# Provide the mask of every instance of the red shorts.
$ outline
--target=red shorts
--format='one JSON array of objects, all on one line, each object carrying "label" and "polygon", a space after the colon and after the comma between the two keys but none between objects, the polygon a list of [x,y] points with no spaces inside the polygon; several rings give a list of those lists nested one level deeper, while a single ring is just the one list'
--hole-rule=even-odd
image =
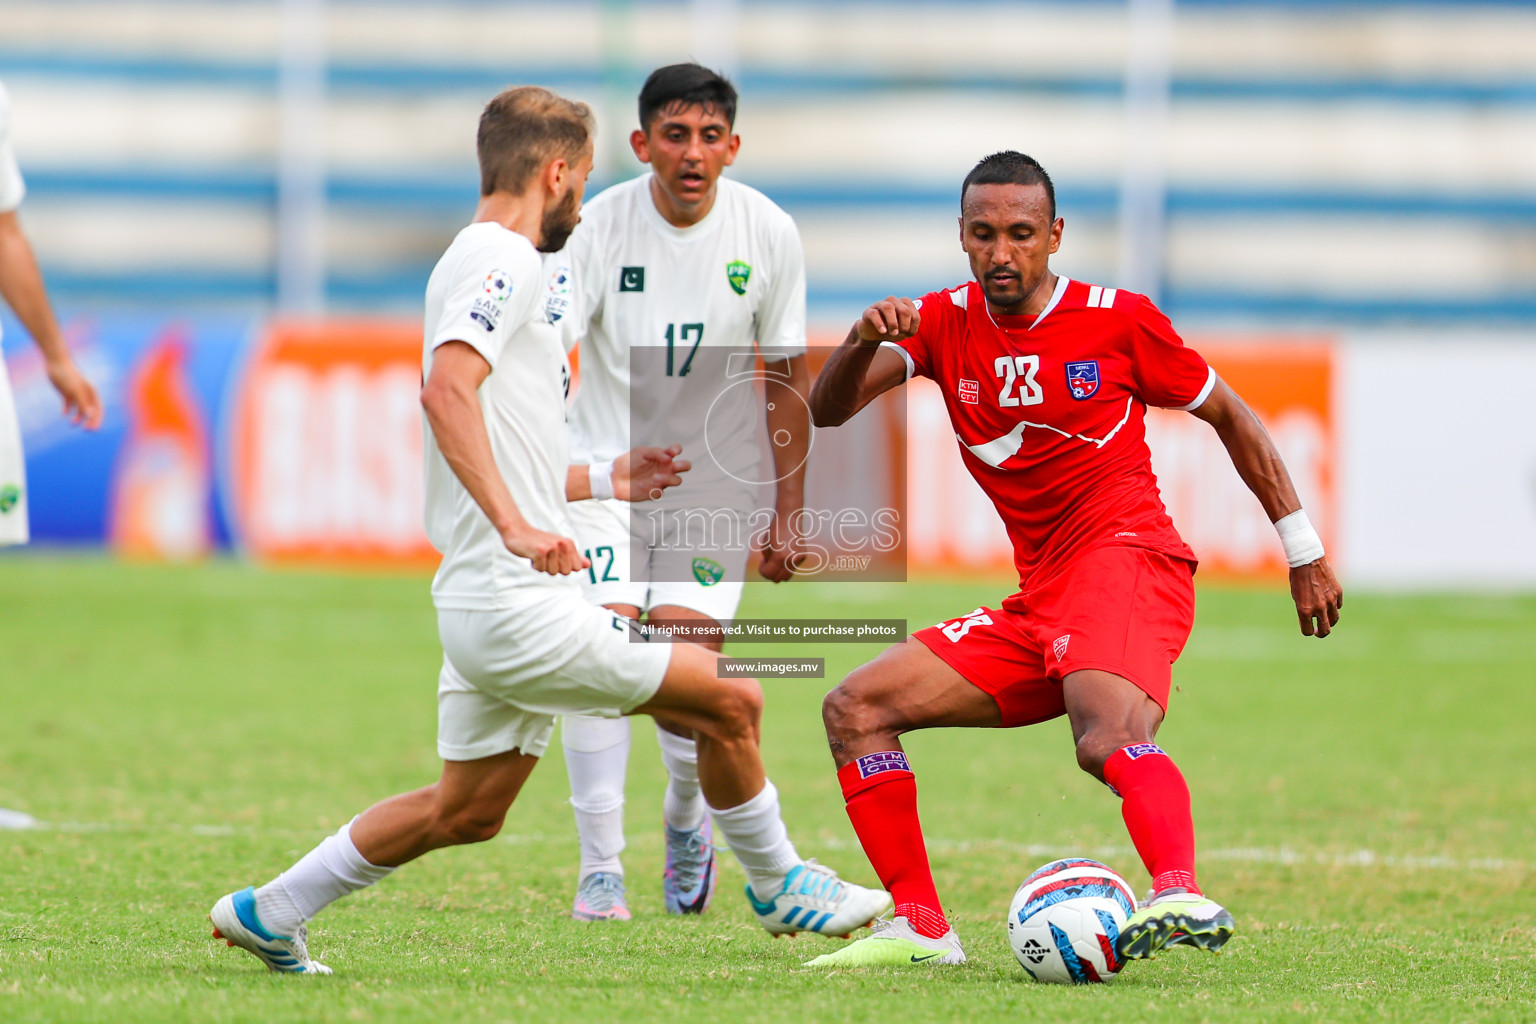
[{"label": "red shorts", "polygon": [[1061,681],[1066,674],[1085,669],[1103,670],[1130,680],[1167,711],[1172,667],[1187,641],[1194,617],[1193,565],[1149,549],[1111,545],[1083,553],[1068,570],[1005,600],[1003,609],[980,608],[969,614],[912,634],[970,682],[994,697],[1006,727],[1024,726],[1065,714]]}]

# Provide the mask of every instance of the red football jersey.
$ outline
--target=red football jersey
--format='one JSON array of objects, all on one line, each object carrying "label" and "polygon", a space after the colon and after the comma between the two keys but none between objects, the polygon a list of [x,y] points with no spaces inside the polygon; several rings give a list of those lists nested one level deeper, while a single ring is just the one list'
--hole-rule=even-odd
[{"label": "red football jersey", "polygon": [[910,373],[932,378],[940,386],[967,467],[1000,513],[1011,540],[1023,591],[1033,578],[1048,579],[1080,553],[1101,545],[1141,546],[1193,562],[1196,557],[1177,532],[1162,503],[1145,441],[1144,416],[1147,405],[1190,410],[1206,400],[1216,375],[1200,355],[1183,344],[1167,317],[1142,295],[1060,278],[1048,304],[1038,317],[991,315],[977,282],[922,297],[919,333],[896,346],[906,355]]}]

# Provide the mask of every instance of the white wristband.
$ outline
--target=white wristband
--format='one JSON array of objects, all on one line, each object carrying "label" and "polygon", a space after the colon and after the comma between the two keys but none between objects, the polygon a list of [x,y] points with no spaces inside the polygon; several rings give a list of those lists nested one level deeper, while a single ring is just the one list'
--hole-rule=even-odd
[{"label": "white wristband", "polygon": [[1274,525],[1283,545],[1288,564],[1292,568],[1308,564],[1324,556],[1325,552],[1320,537],[1311,524],[1304,510],[1299,509],[1276,521]]},{"label": "white wristband", "polygon": [[590,464],[589,469],[589,483],[592,499],[610,499],[615,497],[613,480],[614,464],[613,459],[605,462]]}]

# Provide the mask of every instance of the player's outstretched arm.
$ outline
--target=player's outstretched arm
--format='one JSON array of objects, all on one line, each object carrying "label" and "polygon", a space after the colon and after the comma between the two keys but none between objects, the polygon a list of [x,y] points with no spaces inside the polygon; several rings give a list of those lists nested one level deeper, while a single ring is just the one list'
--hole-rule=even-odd
[{"label": "player's outstretched arm", "polygon": [[529,559],[535,569],[554,575],[567,574],[589,567],[571,539],[534,528],[523,517],[496,466],[477,391],[492,369],[483,356],[466,342],[450,341],[437,346],[433,354],[432,369],[422,388],[421,402],[436,441],[451,469],[497,530],[509,552]]},{"label": "player's outstretched arm", "polygon": [[665,489],[682,484],[681,474],[691,469],[691,462],[677,457],[683,449],[678,444],[665,448],[642,446],[629,450],[610,462],[591,464],[574,464],[569,467],[566,486],[567,501],[577,501],[592,498],[616,498],[627,501],[638,502],[658,499]]},{"label": "player's outstretched arm", "polygon": [[64,413],[74,423],[93,430],[99,427],[103,414],[101,402],[95,389],[79,370],[71,356],[50,306],[34,253],[15,212],[0,213],[0,292],[41,350],[49,379],[64,401]]},{"label": "player's outstretched arm", "polygon": [[899,342],[916,334],[920,324],[920,312],[911,299],[890,297],[868,308],[840,347],[834,350],[812,388],[810,406],[814,424],[819,427],[838,426],[845,422],[876,397],[906,381],[907,363],[898,352],[880,347],[882,342]]},{"label": "player's outstretched arm", "polygon": [[[1278,524],[1301,511],[1301,503],[1279,452],[1258,417],[1227,384],[1218,378],[1208,398],[1191,413],[1212,425],[1225,446],[1241,478],[1260,501],[1271,522]],[[1325,637],[1339,620],[1344,595],[1313,532],[1306,526],[1307,538],[1298,542],[1287,539],[1287,555],[1290,562],[1290,585],[1303,635]]]}]

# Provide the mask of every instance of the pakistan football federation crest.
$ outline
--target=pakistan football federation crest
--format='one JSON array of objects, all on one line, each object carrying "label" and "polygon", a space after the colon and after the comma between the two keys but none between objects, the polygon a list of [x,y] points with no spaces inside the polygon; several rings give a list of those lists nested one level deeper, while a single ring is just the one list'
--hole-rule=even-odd
[{"label": "pakistan football federation crest", "polygon": [[697,581],[703,586],[712,586],[720,582],[724,575],[724,568],[718,563],[708,558],[702,557],[695,557],[692,561],[692,571]]},{"label": "pakistan football federation crest", "polygon": [[1070,395],[1077,400],[1085,400],[1094,396],[1099,389],[1100,381],[1099,367],[1096,360],[1085,360],[1087,361],[1068,362],[1065,367]]},{"label": "pakistan football federation crest", "polygon": [[751,272],[750,264],[737,260],[727,264],[726,271],[729,284],[735,293],[739,295],[745,295]]},{"label": "pakistan football federation crest", "polygon": [[11,512],[20,503],[21,491],[17,485],[7,484],[0,488],[0,514]]}]

